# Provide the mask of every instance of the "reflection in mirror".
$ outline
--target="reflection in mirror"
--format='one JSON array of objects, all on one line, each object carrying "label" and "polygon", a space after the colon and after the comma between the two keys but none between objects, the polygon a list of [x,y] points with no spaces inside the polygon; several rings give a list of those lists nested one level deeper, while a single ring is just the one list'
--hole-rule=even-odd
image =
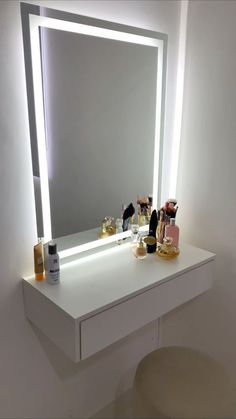
[{"label": "reflection in mirror", "polygon": [[43,76],[44,98],[46,106],[47,134],[47,151],[52,228],[52,237],[57,237],[92,229],[99,226],[105,216],[120,217],[122,204],[135,203],[138,194],[152,194],[153,172],[153,155],[155,135],[156,86],[157,70],[157,49],[150,46],[138,45],[51,29],[43,28],[41,45],[43,62]]},{"label": "reflection in mirror", "polygon": [[[62,249],[78,247],[78,251],[89,249],[89,243],[98,239],[104,217],[120,218],[122,207],[133,201],[136,208],[137,195],[153,195],[153,206],[157,206],[157,197],[160,192],[164,107],[166,40],[165,35],[43,8],[36,8],[25,4],[21,11],[29,18],[21,20],[29,24],[28,39],[31,45],[32,74],[26,64],[28,103],[34,102],[34,118],[30,116],[31,134],[31,142],[34,142],[32,126],[35,124],[37,151],[32,146],[32,157],[35,182],[38,234],[48,240],[52,237],[63,244]],[[23,30],[24,36],[25,57],[27,58],[27,32]],[[118,239],[109,237],[107,242]],[[36,168],[39,161],[39,174]],[[127,236],[131,233],[127,232],[122,235]],[[39,198],[38,190],[41,195],[41,203]]]}]

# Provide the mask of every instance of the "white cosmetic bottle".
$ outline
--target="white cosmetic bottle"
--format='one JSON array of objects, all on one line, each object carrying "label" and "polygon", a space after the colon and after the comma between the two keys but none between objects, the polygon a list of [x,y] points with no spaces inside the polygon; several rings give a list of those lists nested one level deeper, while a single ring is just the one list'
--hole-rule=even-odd
[{"label": "white cosmetic bottle", "polygon": [[48,248],[48,254],[46,260],[46,264],[45,275],[46,281],[50,284],[56,284],[60,282],[60,265],[59,256],[57,253],[57,245],[53,243],[49,243]]}]

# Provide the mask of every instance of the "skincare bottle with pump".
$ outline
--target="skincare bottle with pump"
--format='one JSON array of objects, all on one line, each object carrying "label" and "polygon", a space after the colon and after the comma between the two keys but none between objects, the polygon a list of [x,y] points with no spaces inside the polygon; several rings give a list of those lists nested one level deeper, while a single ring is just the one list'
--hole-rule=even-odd
[{"label": "skincare bottle with pump", "polygon": [[170,220],[170,224],[166,225],[165,230],[165,237],[168,237],[172,238],[172,246],[176,247],[177,249],[179,246],[179,228],[175,223],[175,218],[171,218]]},{"label": "skincare bottle with pump", "polygon": [[53,243],[49,243],[48,248],[48,253],[46,261],[46,273],[45,278],[46,276],[46,281],[50,284],[56,284],[60,282],[60,267],[59,256],[57,253],[57,245]]},{"label": "skincare bottle with pump", "polygon": [[34,265],[35,279],[38,281],[40,281],[44,279],[44,265],[43,248],[43,244],[41,240],[42,239],[39,239],[37,244],[34,247]]}]

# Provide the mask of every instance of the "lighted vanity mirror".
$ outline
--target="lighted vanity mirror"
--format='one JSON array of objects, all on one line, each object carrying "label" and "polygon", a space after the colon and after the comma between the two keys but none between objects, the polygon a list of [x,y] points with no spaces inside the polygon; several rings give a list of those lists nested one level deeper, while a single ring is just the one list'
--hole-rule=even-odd
[{"label": "lighted vanity mirror", "polygon": [[[105,215],[120,218],[122,204],[136,203],[137,195],[152,195],[154,209],[159,203],[161,179],[167,38],[167,35],[163,34],[22,3],[21,8],[25,56],[28,102],[38,235],[48,240],[55,238],[59,244],[62,257],[94,247],[116,241],[119,236],[113,235],[105,239],[98,239],[98,233]],[[129,236],[130,231],[120,233],[120,238]]]}]

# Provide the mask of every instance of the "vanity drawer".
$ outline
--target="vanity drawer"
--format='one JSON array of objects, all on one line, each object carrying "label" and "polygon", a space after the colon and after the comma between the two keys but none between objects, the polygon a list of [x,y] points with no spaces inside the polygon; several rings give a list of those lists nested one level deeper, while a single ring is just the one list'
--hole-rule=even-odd
[{"label": "vanity drawer", "polygon": [[81,322],[81,359],[84,359],[140,328],[178,306],[204,292],[212,286],[212,261],[205,264],[154,287],[108,309]]}]

